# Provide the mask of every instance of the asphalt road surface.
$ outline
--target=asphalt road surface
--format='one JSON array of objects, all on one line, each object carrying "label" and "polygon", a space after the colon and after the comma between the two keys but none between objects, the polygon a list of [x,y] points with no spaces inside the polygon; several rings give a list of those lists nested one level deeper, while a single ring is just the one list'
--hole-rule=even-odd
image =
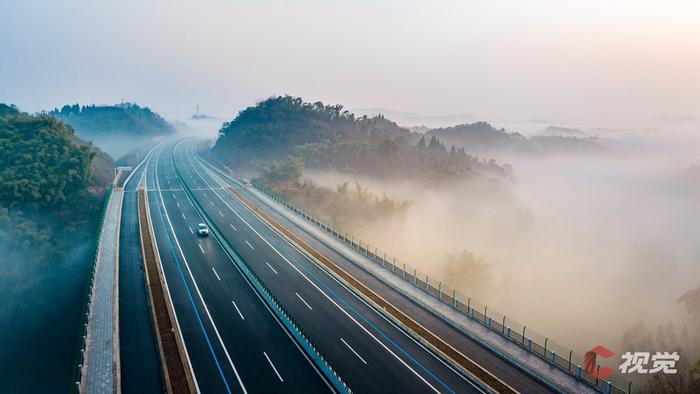
[{"label": "asphalt road surface", "polygon": [[153,152],[146,166],[146,179],[151,217],[168,287],[199,390],[204,393],[310,392],[327,392],[332,390],[328,382],[240,273],[214,237],[199,237],[194,228],[202,221],[174,173],[172,161],[173,144],[164,144]]}]

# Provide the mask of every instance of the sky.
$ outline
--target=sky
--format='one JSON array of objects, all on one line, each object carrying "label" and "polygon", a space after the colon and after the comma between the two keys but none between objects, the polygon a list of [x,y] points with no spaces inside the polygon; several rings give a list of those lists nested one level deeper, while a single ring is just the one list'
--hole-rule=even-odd
[{"label": "sky", "polygon": [[543,0],[522,1],[314,0],[111,0],[89,1],[0,0],[0,102],[10,102],[31,113],[73,102],[111,104],[126,100],[148,106],[171,119],[186,118],[200,105],[201,111],[230,120],[239,110],[271,95],[288,94],[354,108],[380,108],[431,115],[467,113],[484,120],[523,121],[532,119],[595,125],[685,116],[700,117],[700,1],[583,1]]}]

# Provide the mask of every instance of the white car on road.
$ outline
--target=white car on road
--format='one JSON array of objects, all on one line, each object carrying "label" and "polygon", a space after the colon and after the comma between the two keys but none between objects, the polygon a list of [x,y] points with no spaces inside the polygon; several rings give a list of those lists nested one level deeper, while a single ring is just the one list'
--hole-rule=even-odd
[{"label": "white car on road", "polygon": [[201,236],[208,236],[210,231],[208,227],[205,223],[199,223],[197,226],[197,234]]}]

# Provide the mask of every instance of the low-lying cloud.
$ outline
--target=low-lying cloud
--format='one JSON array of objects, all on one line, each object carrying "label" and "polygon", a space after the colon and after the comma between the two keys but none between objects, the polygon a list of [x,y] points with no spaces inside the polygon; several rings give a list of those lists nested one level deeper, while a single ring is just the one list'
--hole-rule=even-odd
[{"label": "low-lying cloud", "polygon": [[[692,163],[700,164],[697,139],[691,134],[630,133],[605,140],[609,150],[604,154],[548,157],[512,156],[498,158],[514,165],[516,181],[506,185],[485,180],[427,186],[417,182],[391,182],[336,173],[307,172],[305,176],[320,184],[334,187],[346,180],[356,180],[374,192],[413,201],[404,219],[370,223],[358,231],[363,238],[393,253],[415,267],[439,278],[494,309],[580,351],[598,343],[618,345],[623,331],[639,320],[652,326],[686,315],[677,300],[682,294],[700,285],[700,191]],[[464,279],[456,281],[449,268],[447,255],[457,256],[466,250],[489,267],[484,287]]]}]

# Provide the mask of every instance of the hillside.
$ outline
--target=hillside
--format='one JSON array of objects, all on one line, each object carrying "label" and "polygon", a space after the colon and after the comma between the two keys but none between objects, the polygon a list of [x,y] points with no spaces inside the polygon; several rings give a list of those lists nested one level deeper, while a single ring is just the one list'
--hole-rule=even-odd
[{"label": "hillside", "polygon": [[325,105],[321,102],[307,103],[300,98],[281,96],[265,100],[240,112],[234,120],[223,125],[213,151],[220,160],[232,167],[257,173],[274,162],[293,156],[301,159],[305,167],[324,170],[332,170],[381,178],[406,178],[439,181],[483,175],[499,177],[510,177],[509,166],[499,166],[493,161],[484,161],[466,153],[464,149],[449,149],[436,138],[424,138],[381,116],[371,117],[357,117],[339,105]]},{"label": "hillside", "polygon": [[70,125],[75,131],[76,135],[85,140],[92,142],[115,157],[119,157],[127,152],[140,146],[149,143],[152,139],[171,134],[175,131],[174,127],[160,116],[147,107],[141,107],[135,104],[125,103],[111,106],[96,106],[64,105],[60,110],[57,108],[49,112],[49,114]]},{"label": "hillside", "polygon": [[529,153],[534,154],[577,153],[596,152],[602,149],[595,138],[586,136],[583,132],[575,133],[580,130],[552,126],[540,135],[528,138],[517,132],[508,132],[502,128],[498,129],[486,122],[477,122],[449,127],[433,129],[426,132],[426,136],[435,137],[449,146],[462,147],[472,152],[483,155],[506,152],[507,153]]},{"label": "hillside", "polygon": [[540,133],[541,135],[552,136],[577,137],[586,137],[587,133],[582,130],[576,128],[560,127],[562,126],[551,125],[545,129]]},{"label": "hillside", "polygon": [[459,125],[450,127],[433,129],[427,132],[426,135],[436,137],[448,145],[467,147],[472,151],[483,152],[505,149],[524,149],[527,145],[526,139],[522,135],[515,133],[508,133],[503,129],[497,129],[488,123],[484,122],[477,122],[475,123]]},{"label": "hillside", "polygon": [[113,163],[110,157],[77,139],[72,129],[52,116],[42,115],[33,116],[9,111],[0,116],[0,257],[0,333],[0,343],[31,343],[36,346],[10,346],[0,354],[0,367],[15,369],[18,383],[37,379],[23,374],[30,372],[42,377],[41,392],[62,392],[70,387],[76,352],[79,346],[81,313],[96,233],[96,228],[105,190],[111,179]]}]

